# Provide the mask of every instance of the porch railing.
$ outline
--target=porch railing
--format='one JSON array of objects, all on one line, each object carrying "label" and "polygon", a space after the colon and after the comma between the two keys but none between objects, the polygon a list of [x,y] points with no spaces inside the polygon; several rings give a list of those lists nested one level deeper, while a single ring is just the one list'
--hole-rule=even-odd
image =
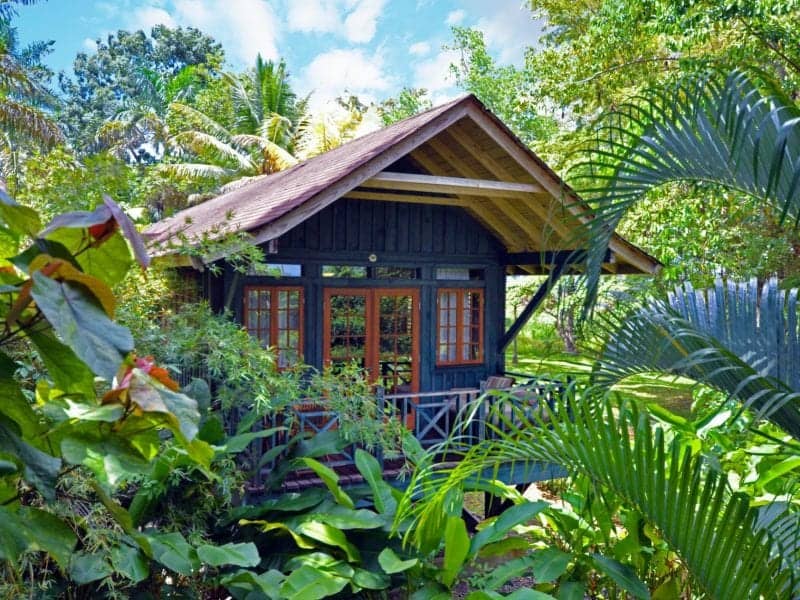
[{"label": "porch railing", "polygon": [[[413,392],[386,394],[382,388],[376,388],[376,399],[379,418],[383,419],[387,407],[413,434],[423,448],[429,450],[451,439],[450,449],[463,450],[493,435],[494,430],[503,426],[502,419],[495,418],[491,427],[487,427],[487,415],[497,415],[496,404],[505,402],[504,413],[511,416],[515,407],[529,414],[540,408],[542,401],[552,405],[559,388],[549,383],[545,385],[527,385],[504,389],[502,395],[487,392],[484,385],[479,388],[458,388],[435,392]],[[314,435],[339,429],[341,425],[338,413],[317,400],[307,399],[284,412],[268,416],[258,425],[265,428],[283,427],[283,429],[253,443],[248,450],[248,462],[255,467],[253,491],[257,494],[280,463],[281,455],[275,452],[293,436]],[[351,444],[320,459],[328,466],[337,470],[344,485],[361,479],[353,465],[357,444]],[[399,474],[404,462],[402,458],[386,457],[379,448],[373,450],[387,478]],[[474,413],[468,423],[463,425],[468,408]]]}]

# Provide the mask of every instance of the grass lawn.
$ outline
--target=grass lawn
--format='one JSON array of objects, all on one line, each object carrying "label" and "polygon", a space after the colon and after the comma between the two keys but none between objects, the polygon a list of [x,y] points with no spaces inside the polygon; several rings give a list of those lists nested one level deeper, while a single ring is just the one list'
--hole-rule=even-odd
[{"label": "grass lawn", "polygon": [[[628,378],[613,388],[624,396],[641,404],[656,403],[681,416],[689,416],[691,411],[693,382],[685,378],[667,377],[658,377],[654,375],[636,375]],[[586,356],[561,353],[553,353],[545,357],[528,355],[520,355],[517,364],[513,363],[509,354],[506,359],[506,371],[527,375],[548,376],[556,378],[563,375],[586,376],[591,372],[591,360]]]}]

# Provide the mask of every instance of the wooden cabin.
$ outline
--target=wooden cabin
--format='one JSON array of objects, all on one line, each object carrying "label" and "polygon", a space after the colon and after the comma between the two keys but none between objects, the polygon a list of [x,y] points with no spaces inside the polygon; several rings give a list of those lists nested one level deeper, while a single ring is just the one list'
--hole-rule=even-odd
[{"label": "wooden cabin", "polygon": [[[548,274],[550,283],[566,270],[585,223],[587,206],[493,114],[470,94],[357,139],[285,171],[258,178],[251,183],[180,212],[148,228],[144,235],[165,254],[170,240],[178,236],[189,242],[221,236],[225,232],[243,232],[266,252],[268,269],[240,276],[225,261],[225,250],[182,264],[195,268],[213,308],[229,307],[239,322],[266,345],[276,348],[281,366],[300,360],[317,368],[355,360],[368,370],[387,393],[418,393],[478,387],[479,382],[504,371],[504,350],[544,296],[544,288],[509,329],[505,324],[506,276],[519,273]],[[609,246],[605,268],[610,273],[655,273],[659,262],[616,235]],[[204,267],[215,261],[223,265],[217,276]]]}]

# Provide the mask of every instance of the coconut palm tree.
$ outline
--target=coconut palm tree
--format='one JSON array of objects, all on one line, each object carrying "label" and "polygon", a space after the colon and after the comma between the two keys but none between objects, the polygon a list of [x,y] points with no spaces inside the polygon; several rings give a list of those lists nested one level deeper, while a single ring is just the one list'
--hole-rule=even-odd
[{"label": "coconut palm tree", "polygon": [[383,126],[382,118],[377,106],[363,107],[358,106],[353,103],[336,103],[317,111],[306,119],[299,127],[295,143],[296,155],[303,159],[309,158],[328,151],[358,137],[379,129]]},{"label": "coconut palm tree", "polygon": [[21,163],[20,153],[31,146],[50,147],[64,140],[63,134],[47,112],[48,104],[52,102],[52,97],[31,74],[27,68],[0,42],[0,175],[4,180],[16,174]]},{"label": "coconut palm tree", "polygon": [[194,159],[190,162],[164,163],[160,164],[161,169],[185,177],[212,180],[222,184],[236,180],[236,185],[243,185],[252,178],[285,169],[297,163],[297,159],[286,150],[266,137],[248,133],[239,134],[231,131],[200,111],[182,103],[175,102],[170,105],[170,110],[186,122],[191,124],[191,128],[172,135],[169,142],[175,155],[179,157],[188,156]]},{"label": "coconut palm tree", "polygon": [[235,75],[227,72],[224,76],[230,85],[236,116],[236,132],[255,135],[268,140],[291,152],[297,128],[306,114],[308,98],[298,99],[291,87],[285,61],[281,60],[277,63],[263,60],[259,53],[253,70],[245,75]]},{"label": "coconut palm tree", "polygon": [[204,67],[197,65],[187,65],[174,74],[161,73],[142,68],[137,78],[139,93],[134,97],[126,99],[122,108],[113,118],[103,124],[97,132],[97,139],[101,146],[109,149],[122,158],[131,162],[151,162],[159,159],[163,156],[169,136],[169,129],[165,120],[171,102],[184,101],[192,97],[204,75]]}]

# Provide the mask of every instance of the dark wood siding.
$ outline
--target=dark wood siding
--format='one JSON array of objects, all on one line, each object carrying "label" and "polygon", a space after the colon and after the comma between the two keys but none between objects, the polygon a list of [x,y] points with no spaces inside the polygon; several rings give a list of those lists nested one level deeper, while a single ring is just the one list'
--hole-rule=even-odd
[{"label": "dark wood siding", "polygon": [[[235,292],[226,299],[240,323],[243,285],[301,285],[305,291],[305,362],[317,368],[322,367],[323,311],[322,301],[324,287],[414,287],[420,289],[420,391],[426,391],[475,386],[483,379],[502,370],[503,360],[497,349],[504,325],[505,275],[500,263],[504,250],[497,240],[479,223],[463,210],[456,207],[341,199],[278,238],[277,253],[267,255],[267,262],[303,264],[303,276],[299,278],[281,278],[237,276],[227,269],[224,278],[226,287],[233,286]],[[436,300],[438,287],[483,287],[485,296],[484,339],[484,362],[479,365],[436,367]],[[335,279],[322,277],[322,264],[413,267],[419,271],[415,280]],[[449,266],[483,270],[484,278],[478,281],[439,281],[435,279],[436,268]]]}]

